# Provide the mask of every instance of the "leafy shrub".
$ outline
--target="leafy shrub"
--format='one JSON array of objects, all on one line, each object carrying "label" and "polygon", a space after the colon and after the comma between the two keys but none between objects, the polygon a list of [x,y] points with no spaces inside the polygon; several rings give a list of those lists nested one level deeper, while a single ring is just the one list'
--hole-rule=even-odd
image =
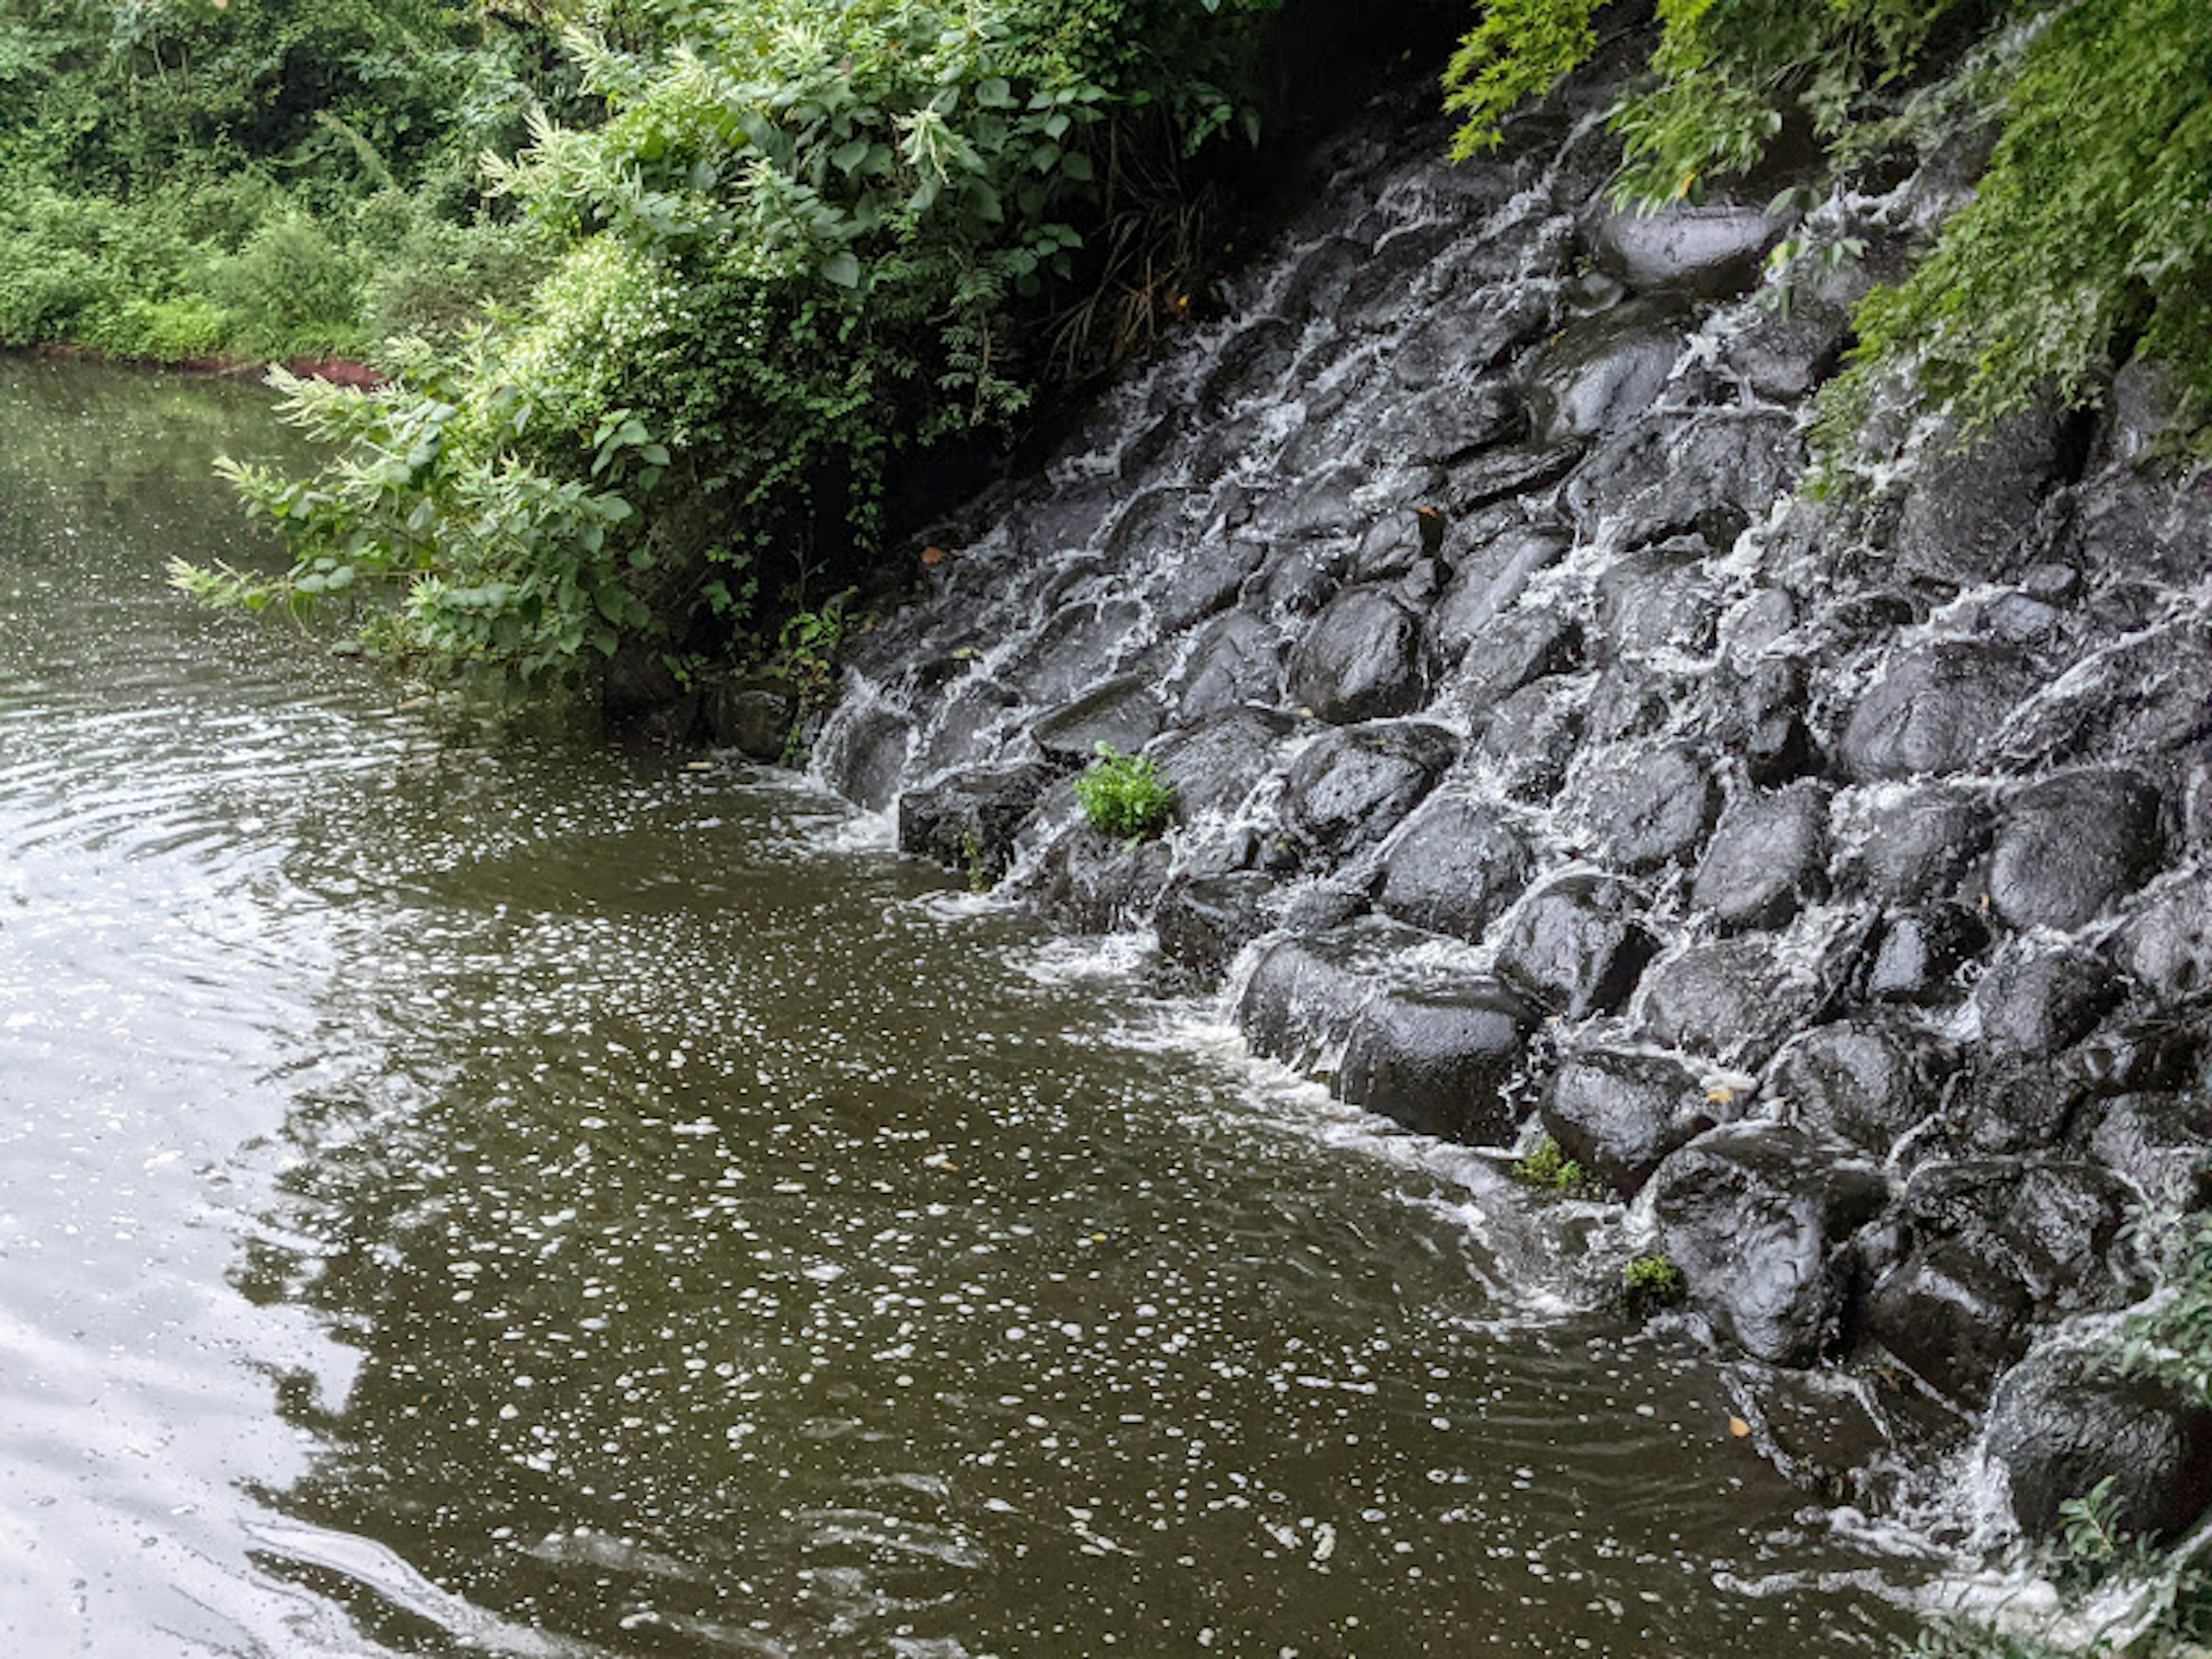
[{"label": "leafy shrub", "polygon": [[1578,1161],[1566,1158],[1558,1142],[1548,1134],[1542,1137],[1526,1157],[1516,1161],[1510,1170],[1513,1180],[1549,1192],[1571,1193],[1583,1188],[1586,1182],[1585,1171]]},{"label": "leafy shrub", "polygon": [[1073,785],[1077,799],[1091,824],[1106,835],[1134,843],[1162,830],[1172,817],[1176,799],[1175,788],[1161,778],[1153,762],[1147,758],[1121,755],[1103,742],[1097,745],[1097,758]]},{"label": "leafy shrub", "polygon": [[1632,1310],[1646,1314],[1680,1305],[1687,1297],[1688,1285],[1681,1269],[1662,1255],[1638,1255],[1626,1264],[1622,1272],[1622,1282]]}]

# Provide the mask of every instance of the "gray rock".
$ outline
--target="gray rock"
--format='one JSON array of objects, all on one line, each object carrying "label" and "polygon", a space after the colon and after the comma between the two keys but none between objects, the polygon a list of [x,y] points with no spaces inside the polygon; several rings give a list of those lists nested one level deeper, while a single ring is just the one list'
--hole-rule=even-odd
[{"label": "gray rock", "polygon": [[1508,1088],[1521,1064],[1527,1036],[1535,1023],[1534,1010],[1510,989],[1492,981],[1442,991],[1390,991],[1367,1000],[1351,1023],[1337,1088],[1342,1098],[1420,1132],[1473,1145],[1500,1146],[1511,1139],[1520,1112]]},{"label": "gray rock", "polygon": [[725,686],[717,688],[708,696],[706,714],[709,735],[714,743],[734,747],[749,759],[769,763],[782,760],[797,710],[793,700],[784,691],[762,687]]},{"label": "gray rock", "polygon": [[1281,746],[1295,726],[1289,717],[1268,710],[1235,707],[1156,742],[1146,752],[1163,780],[1175,788],[1177,816],[1187,822],[1208,813],[1233,811],[1277,765]]},{"label": "gray rock", "polygon": [[1463,797],[1431,797],[1410,820],[1386,856],[1377,907],[1394,917],[1418,927],[1478,942],[1525,887],[1532,864],[1522,839],[1495,809]]},{"label": "gray rock", "polygon": [[1933,1006],[1955,1002],[1964,988],[1963,971],[1989,945],[1989,930],[1978,910],[1954,903],[1938,903],[1886,918],[1860,986],[1862,994],[1870,1001]]},{"label": "gray rock", "polygon": [[1989,1454],[2008,1475],[2014,1514],[2025,1531],[2047,1536],[2061,1531],[2063,1505],[2108,1481],[2118,1529],[2155,1545],[2187,1532],[2212,1503],[2212,1407],[2158,1379],[2122,1374],[2108,1354],[2079,1349],[2047,1348],[2032,1354],[2005,1376],[1992,1398],[1986,1436]]},{"label": "gray rock", "polygon": [[1583,454],[1581,445],[1571,442],[1545,446],[1514,446],[1485,451],[1474,459],[1452,468],[1444,493],[1444,503],[1455,515],[1468,515],[1486,506],[1536,492],[1559,482],[1574,468]]},{"label": "gray rock", "polygon": [[2035,674],[2025,659],[2011,647],[1985,642],[1954,641],[1929,646],[1895,659],[1858,702],[1841,738],[1838,754],[1848,775],[1860,781],[1960,771],[1990,760],[1998,729],[2033,685]]},{"label": "gray rock", "polygon": [[1048,760],[1064,768],[1088,765],[1103,743],[1121,754],[1137,753],[1161,728],[1166,717],[1151,675],[1136,674],[1116,678],[1039,717],[1030,726],[1031,737]]},{"label": "gray rock", "polygon": [[1695,533],[1717,550],[1730,550],[1749,524],[1790,491],[1803,465],[1803,443],[1789,417],[1768,410],[1705,410],[1686,419],[1654,416],[1602,446],[1576,474],[1564,492],[1566,503],[1586,537],[1608,534],[1620,546],[1632,547]]},{"label": "gray rock", "polygon": [[2132,1183],[2153,1208],[2179,1212],[2202,1210],[2212,1202],[2212,1098],[2168,1092],[2126,1093],[2094,1103],[2081,1141],[2096,1163]]},{"label": "gray rock", "polygon": [[2168,1001],[2176,1001],[2212,990],[2212,873],[2196,872],[2154,895],[2123,929],[2113,947],[2125,969]]},{"label": "gray rock", "polygon": [[1386,978],[1390,958],[1420,944],[1421,933],[1378,917],[1352,921],[1326,932],[1279,939],[1264,947],[1239,1002],[1237,1022],[1257,1053],[1304,1069],[1340,1053],[1360,1009]]},{"label": "gray rock", "polygon": [[1875,1167],[1785,1126],[1758,1122],[1715,1128],[1670,1156],[1651,1178],[1653,1207],[1666,1256],[1685,1273],[1692,1302],[1721,1332],[1761,1361],[1790,1367],[1811,1366],[1830,1350],[1839,1334],[1852,1264],[1841,1247],[1851,1233],[1881,1211],[1888,1186]]},{"label": "gray rock", "polygon": [[1469,385],[1449,380],[1394,404],[1376,426],[1363,452],[1376,465],[1443,465],[1455,463],[1520,432],[1524,416],[1519,398],[1508,386],[1492,379]]},{"label": "gray rock", "polygon": [[1604,660],[1668,650],[1701,655],[1711,653],[1717,642],[1720,602],[1717,587],[1703,568],[1708,550],[1701,539],[1682,538],[1616,560],[1600,576],[1595,587]]},{"label": "gray rock", "polygon": [[1940,1076],[1948,1068],[1948,1056],[1935,1037],[1894,1019],[1863,1016],[1812,1030],[1794,1040],[1773,1064],[1762,1094],[1787,1102],[1794,1121],[1816,1133],[1833,1137],[1886,1158],[1902,1137],[1936,1113],[1941,1100]]},{"label": "gray rock", "polygon": [[1990,895],[1998,913],[2014,925],[2070,930],[2086,924],[2150,878],[2160,857],[2160,799],[2156,790],[2136,774],[2114,769],[2087,769],[2053,776],[2023,791],[2006,810],[1997,836],[1990,876]]},{"label": "gray rock", "polygon": [[1526,527],[1505,532],[1485,542],[1462,559],[1453,579],[1429,620],[1429,642],[1438,660],[1448,665],[1461,661],[1470,645],[1494,619],[1511,609],[1534,574],[1565,555],[1572,538],[1563,530],[1547,527]]},{"label": "gray rock", "polygon": [[1154,601],[1155,619],[1162,635],[1178,634],[1229,607],[1266,555],[1265,544],[1242,537],[1216,537],[1202,542],[1194,550],[1170,562],[1166,584]]},{"label": "gray rock", "polygon": [[1493,618],[1474,633],[1442,697],[1476,720],[1516,690],[1539,678],[1572,668],[1579,658],[1582,642],[1581,626],[1571,617],[1546,607],[1516,609]]},{"label": "gray rock", "polygon": [[1631,209],[1601,213],[1593,219],[1589,232],[1597,265],[1635,290],[1671,289],[1707,299],[1726,297],[1746,289],[1756,277],[1765,252],[1786,233],[1790,221],[1747,206],[1684,205],[1650,214]]},{"label": "gray rock", "polygon": [[1267,623],[1240,610],[1216,618],[1202,629],[1170,689],[1181,724],[1200,721],[1248,703],[1274,703],[1282,691],[1285,647],[1278,633]]},{"label": "gray rock", "polygon": [[1976,985],[1972,997],[1985,1046],[1996,1052],[2028,1056],[2050,1055],[2087,1036],[2122,997],[2122,985],[2112,968],[2084,949],[2053,950],[2020,950],[2003,954]]},{"label": "gray rock", "polygon": [[2032,562],[2037,550],[2033,533],[2043,499],[2078,453],[2079,443],[2068,416],[2039,410],[2004,422],[1959,453],[1939,450],[1913,474],[1892,542],[1897,558],[1908,569],[1960,585],[2013,579]]},{"label": "gray rock", "polygon": [[1818,1001],[1817,988],[1792,977],[1778,961],[1769,940],[1749,938],[1695,946],[1649,969],[1644,976],[1641,1014],[1643,1029],[1655,1042],[1733,1064],[1758,1066],[1771,1056],[1784,1036],[1810,1017]]},{"label": "gray rock", "polygon": [[1142,611],[1133,600],[1071,604],[1059,609],[1009,672],[1009,678],[1031,704],[1052,705],[1073,698],[1097,681],[1102,672],[1111,668],[1142,620]]},{"label": "gray rock", "polygon": [[1456,757],[1457,741],[1442,727],[1416,721],[1391,721],[1343,727],[1328,732],[1299,756],[1287,775],[1288,821],[1305,843],[1328,857],[1341,859],[1378,843],[1420,802]]},{"label": "gray rock", "polygon": [[1850,316],[1843,307],[1813,298],[1793,303],[1787,311],[1762,306],[1723,347],[1719,363],[1757,398],[1796,404],[1835,374],[1850,337]]},{"label": "gray rock", "polygon": [[1163,894],[1152,920],[1163,956],[1204,988],[1218,985],[1242,949],[1267,933],[1272,922],[1270,909],[1279,887],[1273,878],[1259,871],[1237,871],[1175,883]]},{"label": "gray rock", "polygon": [[1866,1331],[1941,1393],[1964,1401],[1979,1397],[2001,1370],[2027,1352],[2037,1322],[2059,1315],[2113,1307],[2129,1299],[2135,1277],[2132,1261],[2121,1241],[2127,1193],[2115,1177],[2089,1164],[2056,1158],[1992,1158],[1928,1164],[1913,1172],[1899,1206],[1893,1230],[1869,1254],[1877,1276],[1865,1300]]},{"label": "gray rock", "polygon": [[1547,802],[1559,791],[1583,737],[1583,715],[1575,689],[1556,677],[1533,682],[1495,704],[1484,725],[1478,745],[1507,794],[1517,800]]},{"label": "gray rock", "polygon": [[1541,441],[1548,444],[1592,438],[1620,429],[1650,407],[1663,387],[1686,340],[1680,313],[1668,304],[1647,301],[1625,306],[1572,325],[1540,355],[1531,373],[1528,397],[1532,423]]},{"label": "gray rock", "polygon": [[925,787],[904,791],[898,799],[898,843],[901,852],[922,856],[983,884],[996,883],[1008,867],[1017,832],[1051,781],[1052,769],[1040,763],[1016,763],[969,769],[945,776]]},{"label": "gray rock", "polygon": [[1727,662],[1712,677],[1711,728],[1727,751],[1740,757],[1747,775],[1754,784],[1774,787],[1815,769],[1819,753],[1806,720],[1806,670],[1802,663],[1790,659],[1766,658],[1743,669]]},{"label": "gray rock", "polygon": [[1400,602],[1375,588],[1352,588],[1330,601],[1299,642],[1291,658],[1289,690],[1291,698],[1324,720],[1341,725],[1407,714],[1419,705],[1425,687],[1420,665],[1420,621]]},{"label": "gray rock", "polygon": [[911,730],[905,718],[881,704],[832,720],[816,751],[816,764],[826,781],[836,792],[869,811],[881,811],[892,802],[902,781],[911,740]]},{"label": "gray rock", "polygon": [[1713,823],[1719,792],[1686,748],[1671,745],[1650,753],[1639,762],[1607,772],[1593,789],[1588,809],[1596,842],[1607,861],[1632,871],[1649,870],[1687,858],[1695,852]]},{"label": "gray rock", "polygon": [[1643,900],[1634,889],[1615,878],[1588,874],[1571,874],[1554,878],[1528,896],[1516,908],[1498,957],[1498,971],[1554,1012],[1574,1020],[1616,1011],[1626,1003],[1658,945],[1642,923]]},{"label": "gray rock", "polygon": [[1956,894],[1971,867],[1987,852],[1990,838],[1990,814],[1978,800],[1951,786],[1932,785],[1912,789],[1881,809],[1868,829],[1855,860],[1856,872],[1875,901],[1891,907],[1914,904]]},{"label": "gray rock", "polygon": [[1724,928],[1776,927],[1787,922],[1805,899],[1826,894],[1830,793],[1824,785],[1801,782],[1778,793],[1741,799],[1725,811],[1697,872],[1692,896],[1697,905],[1710,909]]},{"label": "gray rock", "polygon": [[1668,1157],[1721,1121],[1718,1111],[1698,1078],[1680,1062],[1664,1056],[1600,1048],[1571,1054],[1553,1076],[1543,1098],[1543,1125],[1565,1156],[1581,1164],[1587,1172],[1627,1196],[1638,1191]]},{"label": "gray rock", "polygon": [[1173,858],[1165,843],[1152,840],[1133,848],[1085,826],[1060,837],[1047,855],[1038,896],[1048,914],[1067,928],[1078,933],[1107,933],[1134,926],[1145,920],[1167,884]]},{"label": "gray rock", "polygon": [[2212,629],[2192,618],[2152,626],[2095,653],[2026,712],[2004,735],[2005,757],[2021,767],[2119,761],[2153,762],[2201,746],[2212,732]]}]

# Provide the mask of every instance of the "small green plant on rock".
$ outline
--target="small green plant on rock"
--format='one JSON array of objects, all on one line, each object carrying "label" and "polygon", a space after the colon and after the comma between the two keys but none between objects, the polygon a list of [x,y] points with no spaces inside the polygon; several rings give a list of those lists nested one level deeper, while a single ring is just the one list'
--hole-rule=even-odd
[{"label": "small green plant on rock", "polygon": [[1646,1254],[1634,1257],[1623,1267],[1622,1279],[1631,1310],[1643,1316],[1680,1305],[1687,1297],[1687,1281],[1681,1269],[1662,1255]]},{"label": "small green plant on rock", "polygon": [[1175,787],[1161,777],[1151,759],[1120,754],[1103,742],[1097,745],[1097,758],[1073,787],[1090,824],[1102,832],[1134,845],[1164,829],[1176,803]]},{"label": "small green plant on rock", "polygon": [[1542,1190],[1566,1194],[1580,1191],[1588,1185],[1585,1171],[1578,1161],[1565,1157],[1557,1141],[1548,1134],[1540,1139],[1527,1156],[1515,1162],[1510,1172],[1515,1181]]}]

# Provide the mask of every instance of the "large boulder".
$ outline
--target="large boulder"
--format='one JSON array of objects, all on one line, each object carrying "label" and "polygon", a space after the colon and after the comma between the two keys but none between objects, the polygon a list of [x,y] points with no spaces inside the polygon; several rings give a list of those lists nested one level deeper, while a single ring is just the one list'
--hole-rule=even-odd
[{"label": "large boulder", "polygon": [[1288,772],[1286,809],[1291,825],[1307,845],[1328,858],[1344,859],[1382,842],[1426,794],[1456,757],[1457,741],[1443,728],[1416,720],[1372,723],[1330,730],[1300,754]]},{"label": "large boulder", "polygon": [[842,714],[831,721],[816,750],[816,766],[832,789],[870,811],[887,808],[897,794],[907,766],[913,738],[912,726],[902,715],[878,703]]},{"label": "large boulder", "polygon": [[1048,760],[1066,768],[1088,764],[1102,743],[1122,753],[1135,753],[1159,731],[1166,718],[1152,675],[1134,674],[1115,678],[1039,717],[1030,726],[1031,738]]},{"label": "large boulder", "polygon": [[1057,608],[1006,673],[1026,701],[1037,705],[1054,705],[1077,696],[1114,667],[1145,620],[1142,608],[1133,600],[1116,599],[1066,604]]},{"label": "large boulder", "polygon": [[1260,871],[1234,871],[1176,882],[1165,890],[1154,912],[1153,923],[1163,957],[1202,986],[1218,985],[1242,949],[1267,933],[1272,924],[1271,907],[1280,889],[1273,878]]},{"label": "large boulder", "polygon": [[2080,440],[2075,423],[2063,414],[2040,410],[2008,420],[1962,451],[1940,449],[1915,470],[1893,535],[1893,547],[1900,564],[1917,574],[1963,586],[2005,580],[2017,574],[2035,555],[2034,527],[2043,498],[2078,457]]},{"label": "large boulder", "polygon": [[1048,852],[1038,894],[1046,910],[1066,927],[1079,933],[1106,933],[1136,926],[1148,915],[1169,880],[1173,857],[1165,843],[1153,840],[1133,847],[1083,825],[1061,836]]},{"label": "large boulder", "polygon": [[1867,1332],[1940,1392],[1962,1401],[1979,1398],[2001,1370],[2026,1352],[2039,1321],[2120,1304],[2134,1292],[2133,1260],[2122,1241],[2128,1191],[2113,1176],[2087,1163],[2054,1158],[1986,1158],[1925,1164],[1913,1172],[1897,1209],[1893,1224],[1869,1248],[1869,1266],[1877,1274],[1863,1304]]},{"label": "large boulder", "polygon": [[1482,542],[1459,561],[1452,580],[1429,618],[1429,646],[1439,659],[1450,665],[1463,659],[1471,642],[1496,618],[1512,608],[1537,572],[1563,556],[1571,544],[1571,536],[1563,529],[1545,526],[1529,526],[1510,530]]},{"label": "large boulder", "polygon": [[1644,896],[1622,880],[1589,873],[1574,873],[1556,878],[1526,896],[1516,909],[1497,959],[1498,972],[1564,1018],[1577,1020],[1616,1011],[1626,1002],[1658,942],[1643,924]]},{"label": "large boulder", "polygon": [[1984,1045],[1997,1053],[2029,1056],[2050,1055],[2086,1036],[2120,1000],[2124,990],[2118,976],[2101,958],[2079,947],[2047,950],[2024,948],[2005,952],[1977,983],[1972,996]]},{"label": "large boulder", "polygon": [[2203,1210],[2212,1204],[2212,1097],[2193,1092],[2128,1092],[2094,1103],[2079,1132],[2081,1146],[2098,1164],[2132,1183],[2153,1209],[2179,1212]]},{"label": "large boulder", "polygon": [[1532,860],[1524,840],[1494,807],[1460,796],[1431,796],[1407,823],[1386,856],[1377,904],[1384,912],[1415,926],[1479,942],[1526,885]]},{"label": "large boulder", "polygon": [[1849,775],[1861,781],[1963,771],[1988,758],[2004,720],[2034,686],[2034,672],[2026,659],[2012,647],[1978,641],[1949,641],[1911,652],[1894,659],[1856,704],[1841,737],[1838,754]]},{"label": "large boulder", "polygon": [[1750,205],[1678,205],[1654,214],[1627,208],[1594,214],[1587,231],[1597,266],[1635,291],[1674,290],[1705,299],[1723,298],[1744,290],[1757,277],[1765,252],[1785,234],[1790,221]]},{"label": "large boulder", "polygon": [[1541,1111],[1544,1127],[1568,1158],[1581,1164],[1585,1170],[1626,1196],[1638,1192],[1669,1155],[1721,1122],[1725,1103],[1713,1099],[1698,1077],[1679,1061],[1668,1056],[1600,1047],[1571,1054],[1554,1074],[1545,1093]]},{"label": "large boulder", "polygon": [[1421,632],[1419,618],[1396,599],[1373,587],[1356,587],[1341,593],[1325,607],[1301,640],[1290,662],[1290,696],[1324,720],[1340,725],[1407,714],[1419,705],[1425,686],[1420,665]]},{"label": "large boulder", "polygon": [[1237,1008],[1237,1024],[1256,1053],[1306,1068],[1332,1059],[1340,1052],[1361,1008],[1388,975],[1390,959],[1422,942],[1421,933],[1382,918],[1360,918],[1322,933],[1282,939],[1265,946],[1248,981]]},{"label": "large boulder", "polygon": [[1179,723],[1189,725],[1247,704],[1276,702],[1282,690],[1285,648],[1280,635],[1267,623],[1243,611],[1234,611],[1213,619],[1197,633],[1170,687]]},{"label": "large boulder", "polygon": [[2052,776],[2026,789],[2011,802],[2000,825],[1992,864],[1989,894],[1998,913],[2017,927],[2074,930],[2095,918],[2154,874],[2161,855],[2159,793],[2140,775],[2120,769],[2087,768]]},{"label": "large boulder", "polygon": [[1533,1006],[1497,981],[1478,981],[1441,991],[1386,991],[1364,1004],[1350,1024],[1337,1088],[1342,1098],[1420,1132],[1472,1145],[1500,1146],[1511,1140],[1520,1111],[1508,1087],[1521,1066],[1525,1042],[1537,1018]]},{"label": "large boulder", "polygon": [[1991,832],[1989,811],[1978,799],[1953,785],[1930,784],[1879,797],[1870,807],[1851,868],[1875,901],[1888,906],[1911,906],[1959,895],[1969,872],[1988,850]]},{"label": "large boulder", "polygon": [[1644,975],[1640,1008],[1642,1030],[1656,1042],[1729,1064],[1759,1066],[1771,1055],[1785,1036],[1811,1018],[1819,1000],[1818,987],[1790,970],[1766,939],[1745,938],[1696,945],[1650,969]]},{"label": "large boulder", "polygon": [[1652,1203],[1665,1255],[1685,1275],[1693,1304],[1756,1358],[1796,1368],[1814,1364],[1832,1346],[1838,1334],[1851,1277],[1851,1261],[1841,1248],[1850,1234],[1880,1212],[1887,1198],[1887,1183],[1875,1166],[1784,1125],[1748,1122],[1711,1130],[1669,1157],[1651,1179]]},{"label": "large boulder", "polygon": [[2212,1406],[2156,1377],[2123,1373],[2107,1352],[2076,1348],[2045,1348],[2033,1353],[2004,1377],[1991,1401],[1985,1442],[1990,1455],[2008,1477],[2012,1508],[2021,1527],[2033,1534],[2051,1535],[2062,1529],[2063,1505],[2106,1484],[2118,1530],[2157,1544],[2187,1532],[2212,1503]]},{"label": "large boulder", "polygon": [[1872,1002],[1932,1006],[1956,1003],[1963,988],[1966,969],[1988,945],[1990,933],[1980,910],[1962,904],[1940,902],[1885,918],[1860,980],[1860,994]]},{"label": "large boulder", "polygon": [[1586,536],[1608,536],[1618,546],[1632,547],[1682,534],[1697,534],[1716,550],[1729,550],[1749,524],[1790,490],[1802,466],[1804,448],[1791,418],[1774,411],[1706,408],[1688,420],[1656,416],[1602,446],[1568,483],[1564,498]]},{"label": "large boulder", "polygon": [[1562,785],[1584,733],[1580,690],[1563,677],[1550,677],[1528,684],[1492,707],[1476,746],[1502,791],[1516,800],[1547,803]]},{"label": "large boulder", "polygon": [[1680,314],[1671,307],[1653,301],[1626,305],[1571,327],[1541,353],[1531,373],[1528,400],[1534,428],[1545,443],[1586,440],[1619,430],[1650,407],[1665,385],[1686,339]]},{"label": "large boulder", "polygon": [[2212,872],[2192,872],[2151,895],[2122,931],[2113,946],[2122,964],[2136,977],[2170,1002],[2212,992]]},{"label": "large boulder", "polygon": [[1215,714],[1188,729],[1159,739],[1146,751],[1164,781],[1175,789],[1177,815],[1187,821],[1206,814],[1233,812],[1277,766],[1281,745],[1295,726],[1289,717],[1261,708],[1238,707]]},{"label": "large boulder", "polygon": [[1734,804],[1723,817],[1697,872],[1692,896],[1697,905],[1711,910],[1724,928],[1773,927],[1786,923],[1806,898],[1824,896],[1826,888],[1830,791],[1818,783],[1800,783],[1773,793],[1746,797]]},{"label": "large boulder", "polygon": [[1771,1066],[1762,1095],[1784,1103],[1792,1121],[1820,1136],[1835,1138],[1886,1158],[1901,1138],[1934,1115],[1941,1103],[1941,1080],[1949,1061],[1946,1049],[1934,1036],[1899,1020],[1865,1016],[1815,1028],[1794,1039]]}]

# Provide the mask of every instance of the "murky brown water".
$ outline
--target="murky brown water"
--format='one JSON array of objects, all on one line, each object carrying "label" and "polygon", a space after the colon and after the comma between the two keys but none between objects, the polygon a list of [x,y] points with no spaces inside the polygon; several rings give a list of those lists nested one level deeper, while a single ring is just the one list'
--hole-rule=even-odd
[{"label": "murky brown water", "polygon": [[1723,1382],[1681,1334],[1534,1309],[1499,1285],[1450,1158],[1382,1139],[1206,1036],[1204,1011],[1149,1002],[1110,950],[1056,944],[888,854],[839,806],[744,767],[482,734],[277,627],[198,614],[161,583],[167,556],[254,556],[210,457],[282,451],[263,398],[240,389],[4,363],[0,373],[0,1651],[40,1656],[585,1655],[1030,1656],[1881,1653],[1906,1621],[1886,1602],[1905,1570],[1862,1547],[1729,1437]]}]

